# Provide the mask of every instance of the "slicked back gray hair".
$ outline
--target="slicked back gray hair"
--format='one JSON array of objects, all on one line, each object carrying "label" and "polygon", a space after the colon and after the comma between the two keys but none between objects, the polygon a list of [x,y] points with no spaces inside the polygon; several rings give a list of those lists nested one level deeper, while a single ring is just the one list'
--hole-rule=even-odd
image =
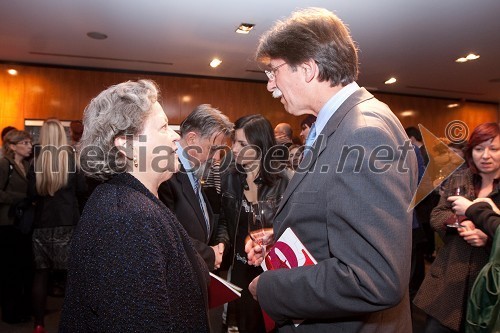
[{"label": "slicked back gray hair", "polygon": [[152,106],[158,99],[159,90],[155,82],[148,80],[130,81],[111,86],[95,97],[85,109],[83,118],[84,130],[78,149],[81,155],[82,170],[90,176],[103,180],[109,179],[114,174],[130,170],[130,163],[125,156],[117,151],[114,141],[117,136],[135,136],[142,132],[145,121],[151,113]]},{"label": "slicked back gray hair", "polygon": [[228,118],[218,110],[207,104],[202,104],[195,108],[180,125],[180,133],[182,137],[189,132],[196,132],[203,138],[210,138],[215,134],[221,133],[226,136],[230,135],[234,125]]}]

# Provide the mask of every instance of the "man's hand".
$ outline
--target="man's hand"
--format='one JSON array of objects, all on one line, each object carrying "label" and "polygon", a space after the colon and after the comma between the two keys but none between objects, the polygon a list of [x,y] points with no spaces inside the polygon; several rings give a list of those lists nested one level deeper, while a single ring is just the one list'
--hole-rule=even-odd
[{"label": "man's hand", "polygon": [[245,246],[245,252],[247,253],[248,263],[249,265],[258,266],[261,264],[265,256],[265,247],[262,246],[256,243],[251,239],[248,236],[247,239]]},{"label": "man's hand", "polygon": [[218,245],[212,246],[212,248],[214,251],[215,255],[215,259],[214,268],[216,269],[220,268],[222,261],[224,249],[225,247],[223,243],[219,243]]},{"label": "man's hand", "polygon": [[252,294],[253,298],[257,301],[257,286],[259,278],[259,276],[257,276],[257,277],[253,279],[251,283],[249,284],[248,289],[251,294]]}]

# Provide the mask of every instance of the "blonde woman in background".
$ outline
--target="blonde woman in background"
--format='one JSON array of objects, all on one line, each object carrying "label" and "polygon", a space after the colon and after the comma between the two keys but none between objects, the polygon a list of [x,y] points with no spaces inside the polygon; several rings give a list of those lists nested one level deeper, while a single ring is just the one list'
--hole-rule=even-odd
[{"label": "blonde woman in background", "polygon": [[70,241],[72,236],[73,230],[79,219],[79,197],[85,195],[86,189],[84,177],[78,171],[78,164],[74,151],[68,142],[64,128],[60,121],[56,119],[50,119],[44,122],[40,132],[40,146],[36,146],[34,163],[28,176],[28,195],[35,202],[35,212],[34,229],[32,238],[35,267],[33,286],[33,306],[35,333],[41,333],[46,332],[44,328],[44,317],[48,287],[49,274],[51,270],[66,271]]}]

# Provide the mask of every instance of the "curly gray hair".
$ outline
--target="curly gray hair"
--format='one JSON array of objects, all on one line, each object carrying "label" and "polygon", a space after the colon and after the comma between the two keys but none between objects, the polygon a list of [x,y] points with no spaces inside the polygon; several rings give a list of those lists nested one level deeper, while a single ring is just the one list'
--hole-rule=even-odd
[{"label": "curly gray hair", "polygon": [[130,158],[119,152],[114,143],[115,138],[121,136],[135,136],[142,132],[144,124],[151,111],[153,105],[158,99],[159,89],[154,81],[148,80],[139,80],[137,81],[129,81],[114,85],[101,92],[97,97],[93,98],[85,109],[83,118],[84,130],[82,137],[78,145],[82,170],[89,176],[103,180],[107,180],[115,174],[130,171]]}]

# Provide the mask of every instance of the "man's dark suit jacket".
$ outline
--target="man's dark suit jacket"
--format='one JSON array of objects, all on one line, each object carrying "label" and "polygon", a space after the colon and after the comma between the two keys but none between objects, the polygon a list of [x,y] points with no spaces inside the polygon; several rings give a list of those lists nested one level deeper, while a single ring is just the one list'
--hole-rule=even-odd
[{"label": "man's dark suit jacket", "polygon": [[205,220],[203,214],[198,198],[193,189],[189,177],[183,168],[171,178],[161,184],[158,191],[159,199],[171,210],[172,210],[191,238],[196,249],[208,266],[209,270],[214,270],[215,256],[213,249],[208,245],[215,228],[214,216],[209,201],[206,196],[202,191],[208,212],[210,225],[210,236],[208,233]]}]

